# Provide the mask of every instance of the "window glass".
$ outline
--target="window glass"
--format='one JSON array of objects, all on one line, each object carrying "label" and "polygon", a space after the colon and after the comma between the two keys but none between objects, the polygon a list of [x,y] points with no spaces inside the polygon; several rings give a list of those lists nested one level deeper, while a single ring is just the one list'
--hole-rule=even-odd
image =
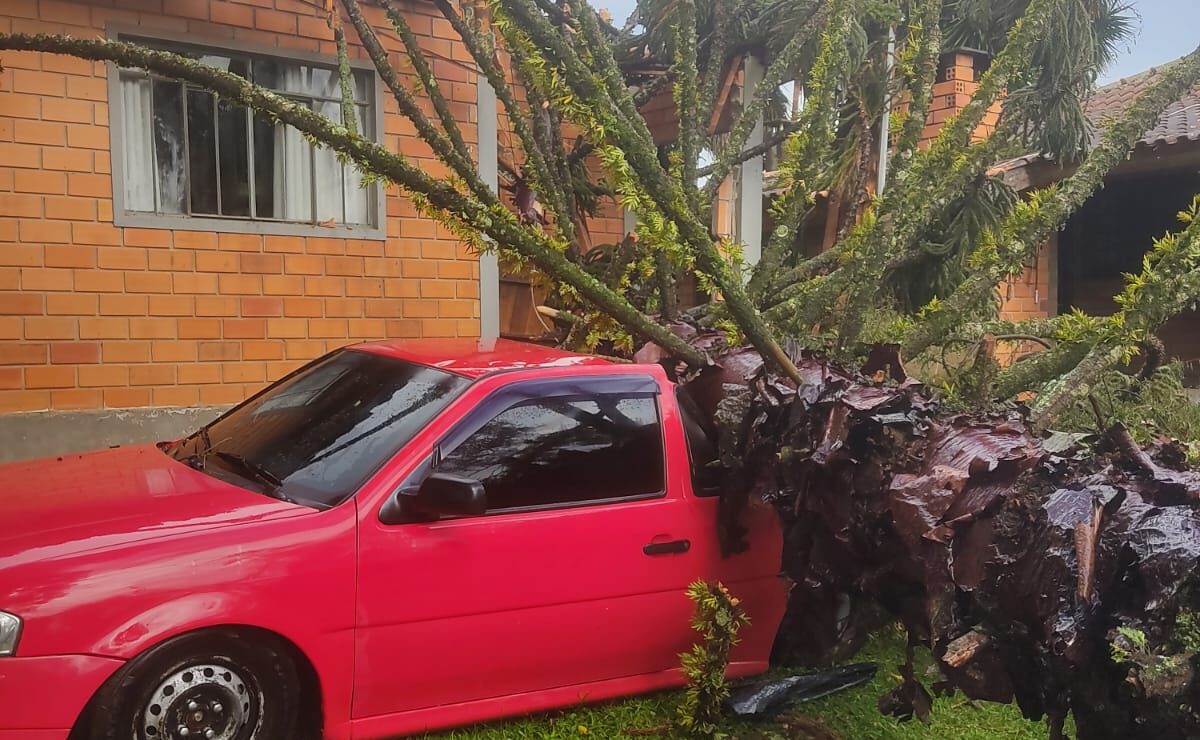
[{"label": "window glass", "polygon": [[650,396],[634,397],[603,397],[594,400],[550,399],[519,404],[499,414],[445,456],[436,470],[478,480],[484,484],[489,511],[571,504],[658,494],[664,490],[663,444],[656,399]]},{"label": "window glass", "polygon": [[719,453],[716,432],[706,424],[702,413],[685,386],[677,386],[676,391],[676,398],[687,441],[693,488],[693,493],[698,496],[716,496],[721,494],[726,469],[719,463]]},{"label": "window glass", "polygon": [[[357,170],[343,165],[331,150],[313,145],[294,128],[275,124],[239,106],[216,100],[212,94],[183,83],[124,68],[120,74],[125,211],[137,213],[177,214],[196,217],[357,226],[374,226],[377,198],[374,187],[364,187]],[[181,53],[209,65],[251,79],[340,124],[342,120],[342,100],[337,67],[141,40],[145,44]],[[353,70],[354,116],[362,136],[374,138],[374,75],[362,70]]]},{"label": "window glass", "polygon": [[367,352],[342,350],[312,363],[224,415],[182,443],[166,450],[172,456],[201,470],[246,487],[318,507],[333,506],[351,496],[384,463],[464,390],[470,381],[443,371]]}]

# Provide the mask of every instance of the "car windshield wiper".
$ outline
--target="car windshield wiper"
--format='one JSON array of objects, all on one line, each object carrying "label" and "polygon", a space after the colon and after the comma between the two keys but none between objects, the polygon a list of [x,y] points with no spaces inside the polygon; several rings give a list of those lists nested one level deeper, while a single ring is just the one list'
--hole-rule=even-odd
[{"label": "car windshield wiper", "polygon": [[260,464],[252,461],[239,454],[221,450],[212,450],[211,455],[225,462],[232,464],[244,473],[248,473],[251,477],[269,485],[273,495],[277,495],[284,482],[280,478]]}]

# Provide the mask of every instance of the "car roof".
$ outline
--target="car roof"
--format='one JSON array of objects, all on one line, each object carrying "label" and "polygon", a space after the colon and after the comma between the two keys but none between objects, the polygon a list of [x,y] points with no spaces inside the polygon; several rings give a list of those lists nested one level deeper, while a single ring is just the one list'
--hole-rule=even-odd
[{"label": "car roof", "polygon": [[501,372],[522,369],[558,367],[610,365],[611,361],[598,357],[569,352],[536,344],[500,339],[466,339],[384,340],[353,345],[352,349],[384,355],[440,369],[473,379]]}]

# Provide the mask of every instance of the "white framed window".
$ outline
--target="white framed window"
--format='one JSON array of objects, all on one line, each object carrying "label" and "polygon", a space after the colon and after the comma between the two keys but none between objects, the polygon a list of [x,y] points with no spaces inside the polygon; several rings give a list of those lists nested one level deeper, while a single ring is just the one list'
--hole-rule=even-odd
[{"label": "white framed window", "polygon": [[[270,233],[312,233],[332,230],[381,237],[381,194],[378,185],[363,186],[361,175],[329,149],[313,145],[297,130],[222,100],[199,87],[136,70],[121,68],[111,74],[115,215],[119,225],[150,225],[173,228]],[[228,50],[122,35],[126,39],[175,52],[246,78],[291,99],[336,122],[342,121],[342,98],[336,62]],[[355,118],[360,134],[371,140],[377,137],[378,109],[374,74],[370,69],[353,68]]]}]

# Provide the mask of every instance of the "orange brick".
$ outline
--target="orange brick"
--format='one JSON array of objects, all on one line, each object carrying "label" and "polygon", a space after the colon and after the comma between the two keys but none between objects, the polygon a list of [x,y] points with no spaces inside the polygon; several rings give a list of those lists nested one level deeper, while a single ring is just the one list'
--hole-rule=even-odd
[{"label": "orange brick", "polygon": [[404,306],[404,302],[398,299],[367,299],[365,303],[365,316],[369,318],[401,318],[405,316]]},{"label": "orange brick", "polygon": [[258,362],[243,362],[239,363],[230,363],[222,365],[222,381],[226,383],[264,382],[266,378],[266,367],[264,363]]},{"label": "orange brick", "polygon": [[358,340],[365,339],[382,338],[386,337],[386,321],[381,319],[351,319],[348,323],[348,335]]},{"label": "orange brick", "polygon": [[312,298],[293,298],[289,297],[284,299],[284,315],[290,317],[313,317],[320,318],[323,314],[323,300]]},{"label": "orange brick", "polygon": [[296,15],[270,10],[256,9],[254,15],[254,28],[258,30],[293,35],[297,33]]},{"label": "orange brick", "polygon": [[124,232],[123,243],[127,246],[156,247],[166,247],[171,245],[171,232],[165,230],[137,228],[126,228]]},{"label": "orange brick", "polygon": [[151,359],[155,362],[195,362],[198,356],[198,343],[187,341],[175,341],[171,342],[159,342],[154,344],[151,350]]},{"label": "orange brick", "polygon": [[29,244],[68,243],[71,241],[70,234],[70,224],[66,222],[41,220],[21,219],[19,223],[20,238],[22,242]]},{"label": "orange brick", "polygon": [[210,3],[210,19],[215,23],[225,24],[242,28],[248,28],[254,26],[253,13],[253,8],[244,5],[231,2],[215,1]]},{"label": "orange brick", "polygon": [[176,366],[167,364],[143,364],[130,366],[128,370],[129,374],[129,384],[135,386],[152,385],[170,385],[176,383]]},{"label": "orange brick", "polygon": [[307,321],[299,319],[284,318],[286,319],[267,319],[267,336],[274,338],[305,338],[309,336]]},{"label": "orange brick", "polygon": [[305,248],[305,241],[302,237],[288,236],[272,236],[265,236],[264,247],[265,251],[271,253],[283,253],[300,254],[304,252]]},{"label": "orange brick", "polygon": [[22,372],[21,368],[15,367],[0,367],[0,390],[18,390],[23,388]]},{"label": "orange brick", "polygon": [[223,405],[240,403],[248,396],[247,391],[240,385],[218,384],[216,385],[208,385],[200,388],[200,403],[206,405]]},{"label": "orange brick", "polygon": [[69,173],[67,193],[73,196],[104,198],[112,198],[110,175],[98,174]]},{"label": "orange brick", "polygon": [[324,271],[324,261],[321,257],[309,255],[289,255],[284,258],[285,264],[284,272],[290,275],[321,275]]},{"label": "orange brick", "polygon": [[44,299],[42,295],[15,293],[0,293],[0,315],[30,315],[43,313]]},{"label": "orange brick", "polygon": [[109,224],[84,222],[77,222],[72,225],[72,234],[74,242],[80,244],[109,245],[118,245],[122,243],[122,230],[114,227]]},{"label": "orange brick", "polygon": [[[41,147],[33,144],[20,144],[0,142],[0,161],[6,167],[38,169],[41,165]],[[10,113],[6,108],[5,113]]]},{"label": "orange brick", "polygon": [[44,343],[34,343],[6,342],[0,354],[0,365],[34,365],[46,363],[48,358],[48,345]]},{"label": "orange brick", "polygon": [[[5,113],[14,119],[19,118],[36,120],[40,118],[41,112],[41,96],[34,94],[21,94],[7,93],[6,98]],[[11,55],[5,58],[5,63],[13,57],[26,55]]]},{"label": "orange brick", "polygon": [[316,338],[344,338],[348,336],[348,330],[346,320],[330,320],[314,319],[309,322],[309,336]]},{"label": "orange brick", "polygon": [[75,290],[82,292],[114,292],[118,293],[124,291],[124,282],[122,273],[99,270],[84,270],[80,269],[75,271]]},{"label": "orange brick", "polygon": [[384,295],[384,280],[376,278],[348,278],[346,281],[346,295],[353,297],[379,297]]},{"label": "orange brick", "polygon": [[455,287],[453,283],[445,280],[420,280],[420,293],[422,298],[453,298],[455,295]]},{"label": "orange brick", "polygon": [[76,410],[101,408],[103,404],[103,395],[100,390],[78,389],[51,390],[51,408],[58,410]]},{"label": "orange brick", "polygon": [[439,314],[438,302],[433,300],[422,299],[404,300],[402,315],[407,317],[420,318],[436,318]]},{"label": "orange brick", "polygon": [[273,362],[267,363],[267,378],[272,381],[280,378],[292,372],[301,367],[304,363],[301,361],[284,361],[280,362]]},{"label": "orange brick", "polygon": [[456,337],[458,329],[456,321],[451,319],[425,319],[421,321],[421,334],[423,337],[436,338],[441,338]]},{"label": "orange brick", "polygon": [[197,296],[195,304],[195,315],[202,317],[232,317],[238,315],[239,303],[237,298],[214,297],[208,296]]},{"label": "orange brick", "polygon": [[270,274],[283,272],[283,257],[276,254],[242,254],[240,260],[240,268],[242,273]]},{"label": "orange brick", "polygon": [[343,299],[331,298],[325,300],[325,316],[332,318],[358,318],[364,316],[364,302],[360,299],[353,298]]},{"label": "orange brick", "polygon": [[24,319],[24,333],[26,339],[39,340],[57,340],[74,339],[77,335],[77,320],[73,318],[57,317],[32,317]]},{"label": "orange brick", "polygon": [[[47,98],[42,99],[42,119],[48,121],[89,124],[93,123],[93,112],[94,104],[81,100]],[[65,92],[65,82],[63,86]]]},{"label": "orange brick", "polygon": [[264,341],[248,341],[243,344],[242,351],[243,357],[247,360],[280,360],[284,358],[284,343],[280,341],[274,341],[266,340]]},{"label": "orange brick", "polygon": [[296,340],[285,342],[285,352],[287,359],[294,360],[310,360],[325,354],[325,342],[317,340]]},{"label": "orange brick", "polygon": [[200,399],[199,394],[199,387],[175,386],[173,387],[152,387],[152,404],[157,407],[190,407],[198,404]]},{"label": "orange brick", "polygon": [[155,296],[149,297],[149,316],[190,316],[195,314],[194,298],[190,296]]},{"label": "orange brick", "polygon": [[31,120],[19,119],[13,123],[14,141],[18,143],[33,144],[48,146],[62,146],[67,144],[67,129],[66,124]]},{"label": "orange brick", "polygon": [[343,296],[345,292],[345,282],[343,278],[329,277],[309,277],[305,279],[305,294],[309,295],[339,297]]},{"label": "orange brick", "polygon": [[341,239],[321,237],[315,237],[307,239],[307,251],[311,254],[340,255],[345,253],[345,240]]},{"label": "orange brick", "polygon": [[0,391],[0,413],[20,412],[49,409],[50,399],[49,391]]},{"label": "orange brick", "polygon": [[272,275],[264,275],[262,279],[263,293],[269,295],[289,296],[302,294],[304,290],[304,282],[302,277],[294,276]]},{"label": "orange brick", "polygon": [[172,286],[172,279],[169,274],[157,272],[143,272],[129,271],[124,273],[125,290],[134,293],[170,293]]},{"label": "orange brick", "polygon": [[283,299],[279,298],[241,298],[241,315],[245,317],[275,317],[282,316],[283,312]]},{"label": "orange brick", "polygon": [[415,280],[392,279],[387,281],[384,286],[384,296],[391,298],[415,298],[420,296],[420,288],[419,281]]},{"label": "orange brick", "polygon": [[221,337],[221,322],[215,319],[204,318],[198,319],[178,319],[178,334],[180,339],[216,339]]},{"label": "orange brick", "polygon": [[31,389],[54,388],[73,388],[76,384],[76,371],[74,367],[26,367],[24,374],[25,387]]},{"label": "orange brick", "polygon": [[195,255],[196,270],[200,272],[213,272],[234,273],[238,271],[239,260],[237,255],[217,252],[201,251]]},{"label": "orange brick", "polygon": [[45,253],[45,263],[47,267],[56,268],[91,268],[96,266],[96,249],[89,247],[67,246],[47,246]]},{"label": "orange brick", "polygon": [[[143,341],[139,342],[123,341],[119,342],[105,341],[102,345],[101,357],[104,363],[142,363],[151,361],[151,348],[159,346]],[[169,346],[174,343],[159,343],[164,346]]]},{"label": "orange brick", "polygon": [[[110,147],[110,138],[108,126],[91,125],[93,126],[76,124],[69,127],[66,133],[66,142],[69,147],[74,148],[107,151]],[[75,81],[79,78],[68,78],[68,88],[73,84],[82,84]]]},{"label": "orange brick", "polygon": [[218,284],[220,293],[232,295],[256,295],[261,294],[262,290],[261,278],[259,276],[220,274]]},{"label": "orange brick", "polygon": [[195,253],[187,251],[163,250],[147,250],[149,270],[174,271],[190,272],[194,269]]},{"label": "orange brick", "polygon": [[129,336],[134,339],[175,339],[178,333],[178,327],[180,320],[168,318],[135,318],[129,320],[130,332]]},{"label": "orange brick", "polygon": [[200,231],[181,231],[174,232],[173,237],[173,245],[177,248],[185,249],[214,250],[217,248],[217,234],[212,232]]},{"label": "orange brick", "polygon": [[194,365],[179,365],[177,374],[179,384],[208,384],[221,382],[221,366],[217,364],[196,364]]},{"label": "orange brick", "polygon": [[476,315],[477,302],[466,300],[443,300],[439,302],[439,315],[443,318],[470,318]]},{"label": "orange brick", "polygon": [[79,318],[79,333],[80,339],[124,339],[130,337],[130,325],[128,319],[118,318]]},{"label": "orange brick", "polygon": [[139,248],[119,247],[103,247],[96,250],[96,257],[98,266],[105,269],[126,270],[145,270],[147,266],[147,250]]},{"label": "orange brick", "polygon": [[0,213],[7,217],[41,218],[43,214],[43,198],[33,195],[19,195],[11,193],[0,192]]},{"label": "orange brick", "polygon": [[95,221],[97,217],[97,201],[93,199],[66,197],[46,197],[44,203],[45,217],[49,219],[58,219],[70,221]]},{"label": "orange brick", "polygon": [[148,302],[146,296],[119,294],[106,294],[99,297],[99,313],[103,316],[134,316],[143,317],[147,315]]},{"label": "orange brick", "polygon": [[13,186],[15,191],[21,193],[62,194],[66,192],[67,177],[64,173],[49,172],[38,170],[18,170],[13,173]]},{"label": "orange brick", "polygon": [[364,275],[368,277],[381,277],[388,278],[401,276],[400,264],[397,260],[389,258],[369,258],[364,260]]},{"label": "orange brick", "polygon": [[94,366],[82,366],[78,368],[79,387],[98,387],[125,386],[129,385],[129,367],[122,365],[103,364]]},{"label": "orange brick", "polygon": [[222,232],[218,234],[218,248],[223,251],[246,252],[259,252],[262,248],[262,237],[258,235]]},{"label": "orange brick", "polygon": [[217,276],[206,274],[185,274],[174,274],[172,278],[174,293],[181,293],[211,294],[217,292],[218,285]]},{"label": "orange brick", "polygon": [[222,336],[227,339],[260,339],[266,337],[266,323],[264,319],[227,319],[222,322]]},{"label": "orange brick", "polygon": [[149,406],[151,402],[151,394],[149,389],[131,388],[105,388],[103,394],[105,406],[111,408],[131,408]]},{"label": "orange brick", "polygon": [[101,358],[101,345],[97,342],[56,342],[50,344],[50,364],[92,364],[99,363]]},{"label": "orange brick", "polygon": [[21,282],[23,290],[30,291],[70,291],[73,286],[73,275],[71,270],[54,268],[23,268],[21,272]]},{"label": "orange brick", "polygon": [[326,274],[336,276],[356,277],[363,275],[363,259],[358,257],[342,257],[332,256],[326,258]]}]

